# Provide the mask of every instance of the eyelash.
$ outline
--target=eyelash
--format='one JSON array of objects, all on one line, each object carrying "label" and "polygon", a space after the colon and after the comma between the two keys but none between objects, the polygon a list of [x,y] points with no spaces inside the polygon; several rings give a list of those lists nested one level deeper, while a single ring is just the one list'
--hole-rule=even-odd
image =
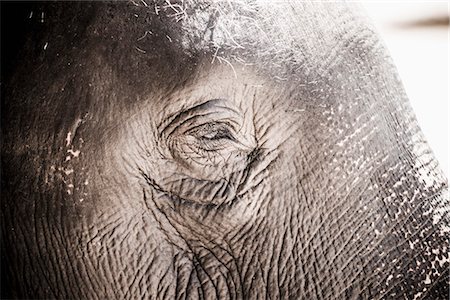
[{"label": "eyelash", "polygon": [[233,134],[232,130],[228,124],[221,122],[217,123],[207,123],[193,128],[186,132],[187,134],[192,136],[196,138],[199,142],[204,143],[210,144],[209,146],[214,143],[222,143],[227,141],[234,141],[236,140]]}]

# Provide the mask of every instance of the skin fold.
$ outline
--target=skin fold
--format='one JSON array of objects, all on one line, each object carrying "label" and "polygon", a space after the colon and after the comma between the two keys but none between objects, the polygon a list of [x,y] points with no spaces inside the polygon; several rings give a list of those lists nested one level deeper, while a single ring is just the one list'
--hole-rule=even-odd
[{"label": "skin fold", "polygon": [[327,3],[296,1],[154,1],[124,2],[44,2],[2,4],[2,28],[16,28],[19,34],[2,33],[2,175],[1,236],[2,298],[115,299],[446,299],[449,292],[449,211],[448,184],[422,134],[391,60],[375,31],[357,5],[349,3]]}]

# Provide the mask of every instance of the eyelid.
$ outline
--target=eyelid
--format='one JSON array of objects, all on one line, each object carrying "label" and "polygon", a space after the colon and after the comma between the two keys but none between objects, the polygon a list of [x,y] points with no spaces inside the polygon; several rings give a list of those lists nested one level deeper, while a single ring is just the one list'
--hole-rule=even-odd
[{"label": "eyelid", "polygon": [[[226,130],[229,134],[229,135],[228,139],[232,141],[236,141],[236,137],[234,135],[236,134],[235,129],[226,122],[210,122],[200,125],[196,126],[185,131],[185,134],[189,134],[195,136],[197,135],[192,134],[203,130],[205,134],[210,133],[214,133],[214,129],[217,133],[218,130]],[[201,137],[201,133],[199,136]],[[206,127],[211,127],[209,128]]]},{"label": "eyelid", "polygon": [[[176,126],[175,131],[177,128],[182,129],[181,133],[185,134],[185,133],[194,129],[199,128],[208,124],[212,125],[217,124],[224,124],[229,127],[230,127],[234,130],[239,127],[239,123],[234,119],[230,118],[228,114],[223,114],[219,112],[215,113],[209,113],[207,114],[194,116],[185,120],[185,121]],[[187,128],[184,131],[183,128]]]},{"label": "eyelid", "polygon": [[[161,129],[160,136],[169,136],[181,128],[188,127],[188,130],[197,124],[201,125],[208,122],[215,121],[221,121],[225,120],[229,122],[231,126],[239,127],[240,125],[239,121],[242,117],[240,113],[234,109],[227,106],[226,100],[220,99],[212,99],[181,112],[174,116],[168,124]],[[159,128],[163,126],[159,126]]]}]

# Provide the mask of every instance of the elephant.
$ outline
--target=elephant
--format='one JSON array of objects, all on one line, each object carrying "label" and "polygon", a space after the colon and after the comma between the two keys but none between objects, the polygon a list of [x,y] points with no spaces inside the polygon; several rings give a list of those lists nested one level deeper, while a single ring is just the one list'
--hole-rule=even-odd
[{"label": "elephant", "polygon": [[449,239],[450,225],[448,183],[422,133],[394,65],[377,32],[359,4],[345,2],[232,0],[228,1],[135,0],[131,1],[2,3],[2,169],[1,236],[2,298],[101,299],[447,299],[449,291]]}]

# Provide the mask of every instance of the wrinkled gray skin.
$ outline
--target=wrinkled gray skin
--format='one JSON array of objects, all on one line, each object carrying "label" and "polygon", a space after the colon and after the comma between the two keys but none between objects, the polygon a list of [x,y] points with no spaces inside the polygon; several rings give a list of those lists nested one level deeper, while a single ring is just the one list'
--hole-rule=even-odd
[{"label": "wrinkled gray skin", "polygon": [[3,135],[2,224],[2,291],[4,297],[118,299],[289,299],[444,299],[448,293],[449,241],[449,204],[446,181],[422,135],[391,60],[372,27],[354,4],[280,1],[275,3],[230,1],[209,3],[185,1],[182,5],[148,2],[148,6],[138,3],[79,3],[35,4],[19,22],[28,22],[24,43],[17,55],[18,59],[4,85],[2,120]]}]

